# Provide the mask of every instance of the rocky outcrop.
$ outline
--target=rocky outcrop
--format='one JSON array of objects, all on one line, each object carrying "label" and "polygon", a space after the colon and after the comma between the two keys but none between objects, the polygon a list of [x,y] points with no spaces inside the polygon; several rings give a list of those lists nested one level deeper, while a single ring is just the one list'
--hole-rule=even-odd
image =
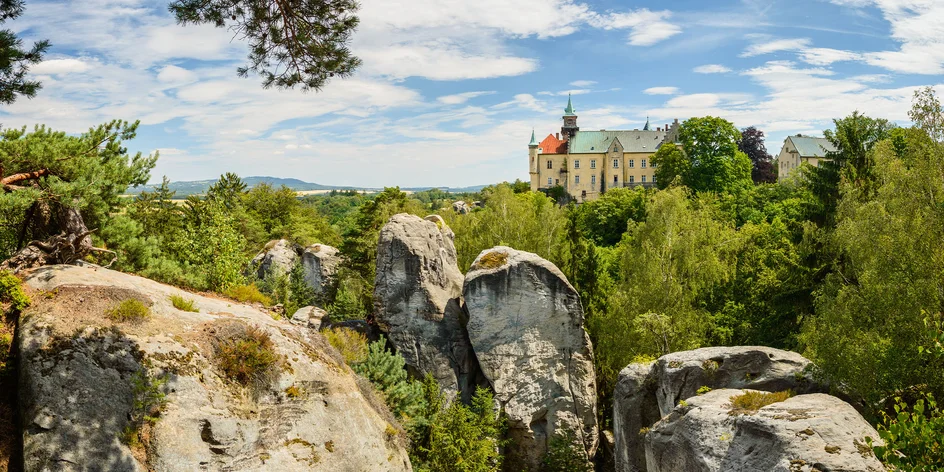
[{"label": "rocky outcrop", "polygon": [[376,321],[409,366],[422,376],[429,372],[437,379],[442,388],[454,395],[458,390],[470,396],[477,367],[465,329],[466,317],[461,305],[463,276],[458,267],[452,232],[441,220],[425,219],[406,214],[399,214],[392,217],[380,232],[377,256],[377,268],[374,292]]},{"label": "rocky outcrop", "polygon": [[467,202],[459,200],[453,203],[452,206],[453,211],[459,214],[465,214],[470,213],[471,209]]},{"label": "rocky outcrop", "polygon": [[313,306],[308,306],[297,309],[290,319],[291,323],[318,331],[322,326],[324,318],[328,316],[327,312],[320,308]]},{"label": "rocky outcrop", "polygon": [[571,432],[580,440],[589,457],[593,456],[598,446],[595,381],[590,340],[583,328],[583,314],[578,294],[556,266],[536,255],[502,246],[481,252],[466,277],[463,293],[469,315],[468,333],[483,373],[493,387],[496,399],[508,417],[509,437],[513,442],[507,449],[506,462],[516,470],[536,469],[550,439]]},{"label": "rocky outcrop", "polygon": [[[25,281],[36,293],[34,305],[23,314],[18,330],[20,415],[23,423],[23,452],[26,471],[54,470],[165,471],[192,470],[313,470],[351,471],[378,470],[408,471],[412,468],[395,422],[366,383],[361,382],[317,331],[274,319],[264,312],[227,300],[199,296],[145,279],[100,268],[52,265],[36,270]],[[265,340],[270,367],[245,379],[244,363],[226,364],[234,340],[251,335]],[[115,321],[105,314],[129,298],[149,306],[150,315],[136,321]],[[169,299],[172,294],[192,299],[199,312],[178,311]]]},{"label": "rocky outcrop", "polygon": [[617,472],[639,472],[647,470],[641,432],[672,411],[679,401],[695,396],[699,388],[746,388],[768,391],[792,390],[797,393],[826,392],[825,386],[811,380],[808,373],[810,361],[796,353],[765,347],[711,347],[668,354],[649,364],[631,364],[621,371],[614,392],[614,429]]},{"label": "rocky outcrop", "polygon": [[257,278],[262,279],[270,276],[289,273],[298,259],[300,250],[298,246],[287,240],[281,239],[271,241],[252,259],[249,266]]},{"label": "rocky outcrop", "polygon": [[677,406],[647,434],[645,447],[649,472],[744,472],[767,471],[799,472],[819,471],[878,472],[886,470],[866,443],[865,437],[878,438],[876,431],[851,406],[835,397],[823,394],[800,395],[765,406],[752,413],[740,413],[732,408],[732,397],[743,394],[745,390],[721,389],[690,398],[682,405]]},{"label": "rocky outcrop", "polygon": [[324,244],[315,244],[305,248],[301,255],[301,261],[306,284],[314,290],[316,299],[323,306],[327,306],[332,300],[335,291],[337,271],[341,261],[338,249]]}]

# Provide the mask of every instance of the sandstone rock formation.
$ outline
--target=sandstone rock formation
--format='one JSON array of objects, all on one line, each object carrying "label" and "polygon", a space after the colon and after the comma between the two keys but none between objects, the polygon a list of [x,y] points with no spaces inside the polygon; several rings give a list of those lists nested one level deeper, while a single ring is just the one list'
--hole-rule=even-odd
[{"label": "sandstone rock formation", "polygon": [[771,348],[770,347],[713,347],[668,354],[649,364],[631,364],[621,371],[614,392],[614,427],[617,472],[639,472],[647,470],[640,431],[651,426],[662,417],[672,411],[679,401],[695,396],[698,389],[704,386],[714,389],[725,388],[746,388],[768,391],[792,390],[797,393],[823,392],[827,388],[811,380],[807,371],[810,361],[796,353]]},{"label": "sandstone rock formation", "polygon": [[470,396],[477,367],[465,329],[465,314],[461,306],[463,276],[458,267],[452,231],[441,222],[406,214],[399,214],[392,217],[380,232],[374,293],[376,321],[405,360],[408,366],[423,375],[430,373],[438,380],[442,388],[454,394],[458,391]]},{"label": "sandstone rock formation", "polygon": [[578,294],[556,266],[536,255],[504,247],[497,247],[480,253],[467,276],[463,292],[469,316],[468,330],[470,339],[484,375],[493,386],[496,399],[508,416],[509,435],[513,444],[507,448],[506,462],[517,470],[537,467],[550,439],[570,431],[581,441],[589,457],[593,456],[598,446],[595,381],[590,340],[582,326],[583,314]]},{"label": "sandstone rock formation", "polygon": [[[227,300],[198,296],[142,278],[100,268],[50,265],[36,270],[26,280],[27,286],[46,295],[34,295],[35,304],[24,313],[18,330],[20,415],[23,421],[23,452],[27,471],[53,470],[166,471],[193,470],[313,470],[350,471],[379,470],[408,471],[412,468],[392,417],[374,396],[369,385],[359,381],[333,348],[314,330],[275,320],[264,312]],[[224,373],[223,342],[234,333],[262,333],[270,339],[275,363],[246,387]],[[121,301],[134,299],[150,306],[150,316],[138,322],[115,322],[104,314]],[[199,313],[176,310],[169,299],[172,294],[193,299]],[[154,423],[128,421],[144,415],[157,417]],[[162,394],[166,403],[162,411],[154,403]],[[142,410],[136,403],[150,405]]]},{"label": "sandstone rock formation", "polygon": [[267,275],[286,274],[291,271],[298,258],[299,248],[293,243],[284,239],[270,241],[251,261],[249,267],[254,271],[256,276],[260,279],[264,279]]},{"label": "sandstone rock formation", "polygon": [[689,398],[684,405],[677,406],[646,435],[646,453],[649,472],[743,472],[766,471],[799,472],[819,471],[878,472],[886,470],[866,443],[865,437],[878,438],[876,431],[851,406],[835,397],[823,394],[802,395],[765,406],[753,413],[740,414],[732,410],[731,397],[743,394],[745,390],[722,389]]},{"label": "sandstone rock formation", "polygon": [[338,249],[324,244],[315,244],[305,248],[300,256],[303,269],[305,282],[314,290],[316,298],[323,307],[330,303],[335,288],[337,271],[341,260]]},{"label": "sandstone rock formation", "polygon": [[453,202],[452,207],[453,211],[459,214],[468,214],[471,210],[470,206],[464,201],[460,201]]},{"label": "sandstone rock formation", "polygon": [[327,316],[327,312],[320,308],[313,306],[308,306],[297,309],[290,319],[291,323],[318,331],[322,328],[323,319]]}]

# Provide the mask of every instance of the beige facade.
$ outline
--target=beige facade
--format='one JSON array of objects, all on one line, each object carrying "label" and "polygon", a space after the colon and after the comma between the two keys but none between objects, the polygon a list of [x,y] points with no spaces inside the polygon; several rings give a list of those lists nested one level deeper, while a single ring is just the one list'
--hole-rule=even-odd
[{"label": "beige facade", "polygon": [[814,167],[819,167],[823,161],[828,161],[827,154],[836,150],[832,143],[824,138],[798,135],[787,137],[781,150],[776,159],[778,172],[778,181],[782,181],[792,175],[794,171],[804,163]]},{"label": "beige facade", "polygon": [[608,190],[624,187],[654,187],[656,183],[655,171],[650,158],[665,141],[675,142],[679,124],[677,119],[672,126],[650,130],[648,122],[642,130],[614,130],[580,131],[576,124],[576,115],[569,99],[560,134],[548,136],[539,143],[533,133],[529,149],[531,191],[539,191],[561,186],[579,203],[596,199]]}]

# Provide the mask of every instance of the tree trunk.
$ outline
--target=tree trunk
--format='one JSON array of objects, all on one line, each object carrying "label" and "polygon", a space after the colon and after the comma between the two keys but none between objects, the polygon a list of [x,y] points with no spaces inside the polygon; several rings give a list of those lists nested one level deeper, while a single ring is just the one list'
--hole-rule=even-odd
[{"label": "tree trunk", "polygon": [[0,264],[0,270],[9,270],[15,273],[45,265],[56,264],[70,264],[86,256],[98,248],[93,247],[89,231],[79,211],[74,208],[60,206],[57,213],[57,221],[60,232],[45,239],[32,241],[8,259]]}]

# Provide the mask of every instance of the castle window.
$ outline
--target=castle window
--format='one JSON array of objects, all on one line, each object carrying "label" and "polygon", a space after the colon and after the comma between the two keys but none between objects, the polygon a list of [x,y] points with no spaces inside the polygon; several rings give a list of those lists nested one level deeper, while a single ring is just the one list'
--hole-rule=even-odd
[{"label": "castle window", "polygon": [[592,175],[591,178],[591,185],[595,185],[596,183],[596,175]]},{"label": "castle window", "polygon": [[641,162],[641,168],[646,168],[647,166],[647,161],[644,159],[642,159]]},{"label": "castle window", "polygon": [[592,169],[596,169],[596,161],[595,159],[591,159],[590,164],[590,168]]},{"label": "castle window", "polygon": [[613,178],[614,185],[615,184],[619,183],[618,182],[618,176],[614,175]]},{"label": "castle window", "polygon": [[629,183],[633,183],[635,182],[634,177],[635,176],[631,175],[629,177]]},{"label": "castle window", "polygon": [[574,178],[574,182],[575,184],[579,184],[580,182],[580,176],[578,175],[577,174]]},{"label": "castle window", "polygon": [[646,175],[642,175],[641,177],[641,181],[642,183],[646,183],[646,179],[647,179]]},{"label": "castle window", "polygon": [[552,181],[553,182],[551,177],[547,177],[549,178],[546,180],[548,180],[547,185],[550,186],[552,185]]},{"label": "castle window", "polygon": [[617,159],[613,159],[613,168],[615,169],[619,168],[619,160]]},{"label": "castle window", "polygon": [[657,163],[653,162],[652,162],[650,167],[652,168],[656,168],[657,167]]},{"label": "castle window", "polygon": [[656,177],[657,176],[653,175],[651,181],[652,183],[656,183]]},{"label": "castle window", "polygon": [[552,169],[552,162],[553,161],[549,160],[547,162],[547,169]]},{"label": "castle window", "polygon": [[580,167],[580,161],[578,160],[574,160],[574,169],[579,169]]},{"label": "castle window", "polygon": [[634,168],[634,160],[629,160],[628,163],[629,168]]}]

